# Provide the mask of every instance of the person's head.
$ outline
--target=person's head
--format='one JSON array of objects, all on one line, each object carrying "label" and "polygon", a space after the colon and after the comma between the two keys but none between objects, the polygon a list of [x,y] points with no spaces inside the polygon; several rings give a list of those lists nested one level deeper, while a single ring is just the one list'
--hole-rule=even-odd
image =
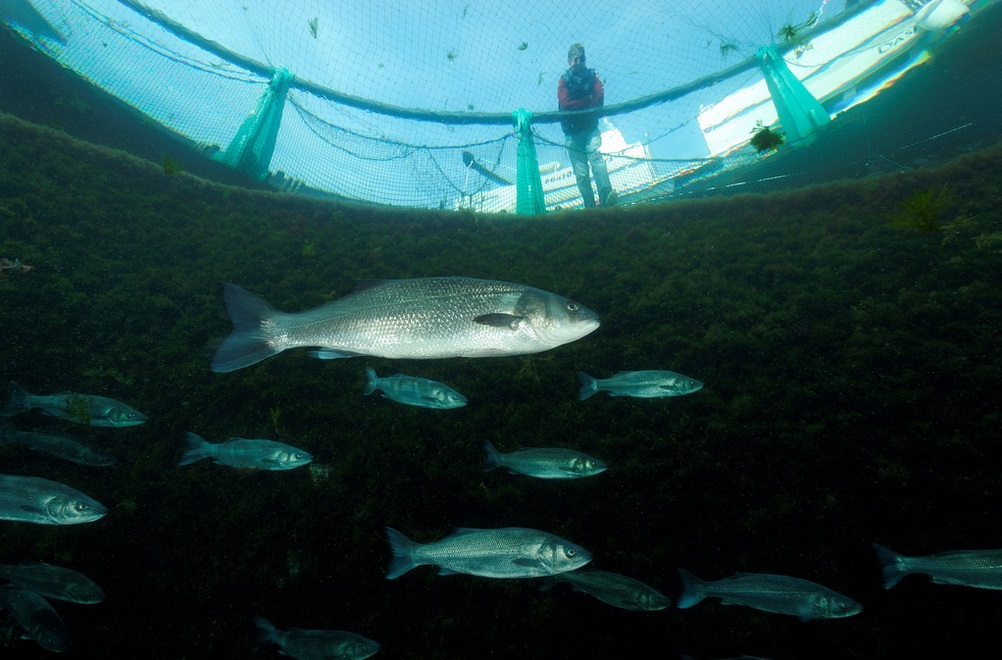
[{"label": "person's head", "polygon": [[568,49],[568,63],[571,68],[576,69],[580,69],[585,67],[585,53],[583,44],[579,43],[575,43]]}]

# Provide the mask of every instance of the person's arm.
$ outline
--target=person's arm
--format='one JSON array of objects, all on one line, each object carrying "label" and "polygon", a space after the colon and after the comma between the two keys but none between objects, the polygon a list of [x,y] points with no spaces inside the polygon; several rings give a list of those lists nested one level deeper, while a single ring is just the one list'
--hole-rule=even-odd
[{"label": "person's arm", "polygon": [[560,77],[558,84],[558,109],[562,111],[576,109],[570,106],[573,102],[569,101],[568,96],[568,92],[563,77]]},{"label": "person's arm", "polygon": [[559,109],[568,111],[575,110],[581,110],[598,107],[602,107],[604,103],[604,86],[596,74],[592,90],[592,94],[584,97],[572,100],[568,99],[568,92],[562,77],[558,84],[558,95]]},{"label": "person's arm", "polygon": [[604,85],[596,73],[592,96],[593,102],[590,107],[602,107],[604,104]]}]

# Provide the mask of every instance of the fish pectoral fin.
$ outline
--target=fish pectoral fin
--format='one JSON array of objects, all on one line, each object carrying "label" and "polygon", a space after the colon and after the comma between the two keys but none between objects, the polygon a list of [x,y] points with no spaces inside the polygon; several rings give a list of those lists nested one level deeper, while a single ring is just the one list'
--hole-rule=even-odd
[{"label": "fish pectoral fin", "polygon": [[458,574],[458,572],[454,570],[442,567],[440,567],[439,574],[440,575],[453,575]]},{"label": "fish pectoral fin", "polygon": [[541,562],[537,559],[525,558],[519,558],[517,559],[513,559],[511,563],[518,566],[522,567],[533,568],[538,568],[542,566]]},{"label": "fish pectoral fin", "polygon": [[524,319],[524,317],[505,313],[490,313],[475,317],[474,321],[481,324],[493,327],[504,328],[506,327],[512,330],[516,330]]},{"label": "fish pectoral fin", "polygon": [[27,513],[36,514],[45,514],[45,510],[40,507],[23,504],[18,507],[18,509]]}]

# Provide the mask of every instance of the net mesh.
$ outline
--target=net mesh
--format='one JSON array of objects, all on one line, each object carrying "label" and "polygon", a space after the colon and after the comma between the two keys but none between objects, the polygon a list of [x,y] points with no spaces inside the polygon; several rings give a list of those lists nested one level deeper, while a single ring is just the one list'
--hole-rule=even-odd
[{"label": "net mesh", "polygon": [[[993,2],[882,0],[878,2],[831,2],[827,0],[666,2],[653,0],[551,2],[457,0],[347,2],[243,0],[9,0],[2,17],[24,40],[173,133],[190,147],[283,190],[398,206],[515,212],[520,149],[513,113],[527,109],[547,209],[580,207],[582,201],[570,169],[556,106],[557,81],[567,67],[567,47],[580,41],[606,89],[602,147],[621,203],[658,199],[698,189],[694,183],[767,157],[748,142],[760,126],[783,131],[756,53],[772,45],[785,67],[832,116],[872,97],[906,71],[927,61],[929,46],[955,35],[972,15]],[[287,71],[289,89],[268,95]]]}]

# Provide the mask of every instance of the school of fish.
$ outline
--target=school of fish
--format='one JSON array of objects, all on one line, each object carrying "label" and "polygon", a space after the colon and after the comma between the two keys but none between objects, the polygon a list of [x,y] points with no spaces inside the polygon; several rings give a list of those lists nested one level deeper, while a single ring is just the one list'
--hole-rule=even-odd
[{"label": "school of fish", "polygon": [[[353,293],[305,312],[283,313],[237,285],[224,284],[224,300],[234,327],[232,334],[221,343],[210,366],[214,372],[233,372],[292,348],[312,348],[320,359],[364,356],[423,359],[514,356],[546,351],[585,337],[600,326],[597,313],[563,296],[520,284],[461,277],[432,277],[362,282]],[[436,566],[441,575],[461,574],[496,579],[541,579],[544,590],[562,582],[611,606],[632,611],[658,611],[673,606],[672,598],[633,577],[588,567],[593,558],[588,549],[554,534],[530,528],[458,529],[446,537],[421,544],[387,526],[391,558],[386,577],[393,580],[420,566]],[[19,445],[85,466],[113,466],[117,458],[62,431],[14,429],[4,420],[31,411],[74,424],[120,429],[144,423],[148,418],[133,407],[105,396],[67,392],[39,396],[12,382],[0,422],[0,445]],[[802,620],[843,618],[860,614],[863,605],[849,597],[807,579],[767,573],[743,573],[707,582],[682,569],[677,569],[682,587],[674,606],[685,610],[708,598],[773,613],[795,616]],[[103,601],[105,593],[88,578],[69,568],[38,563],[0,566],[0,607],[9,610],[29,638],[48,651],[65,651],[70,633],[47,598],[91,605]],[[58,526],[94,523],[109,513],[105,506],[71,486],[37,476],[0,474],[0,520]],[[953,551],[929,556],[905,556],[874,543],[888,590],[908,574],[926,574],[934,583],[1002,590],[1002,549]],[[233,437],[214,444],[189,431],[179,465],[189,465],[205,459],[240,470],[287,471],[309,464],[314,457],[303,449],[272,440]],[[592,478],[610,468],[604,461],[569,447],[524,447],[503,453],[485,439],[485,471],[503,467],[511,473],[542,480]],[[255,618],[262,640],[294,658],[366,658],[381,650],[378,643],[354,632],[292,628],[281,630],[262,617]],[[703,382],[668,370],[622,371],[602,380],[578,371],[581,401],[598,393],[643,399],[685,396],[701,390]],[[380,377],[367,366],[364,395],[380,391],[385,398],[407,405],[444,411],[468,405],[468,399],[448,385],[423,377],[400,374]]]}]

